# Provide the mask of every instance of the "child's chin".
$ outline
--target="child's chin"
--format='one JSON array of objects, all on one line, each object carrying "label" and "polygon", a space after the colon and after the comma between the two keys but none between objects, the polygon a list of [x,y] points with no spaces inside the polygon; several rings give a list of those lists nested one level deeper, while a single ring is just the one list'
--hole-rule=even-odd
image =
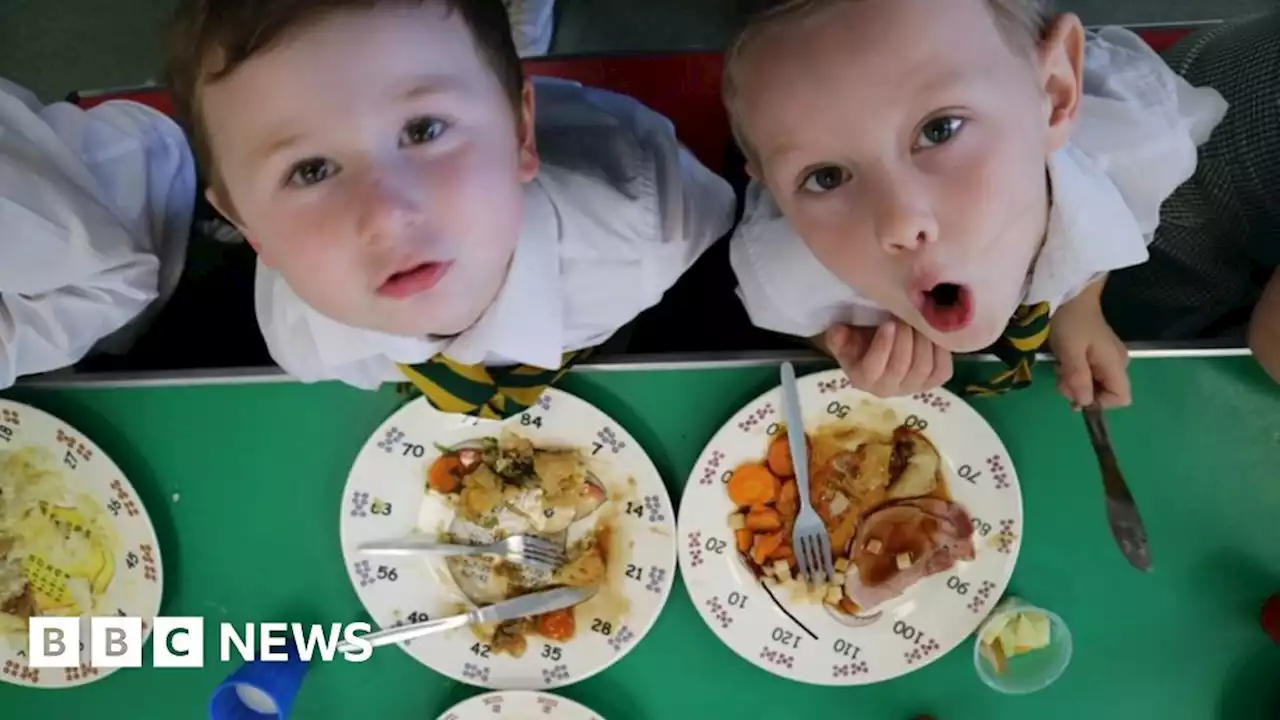
[{"label": "child's chin", "polygon": [[993,329],[989,327],[983,327],[984,323],[974,322],[967,328],[958,332],[946,334],[934,339],[934,343],[955,354],[977,353],[987,349],[999,339],[1004,329],[1004,324],[999,324]]}]

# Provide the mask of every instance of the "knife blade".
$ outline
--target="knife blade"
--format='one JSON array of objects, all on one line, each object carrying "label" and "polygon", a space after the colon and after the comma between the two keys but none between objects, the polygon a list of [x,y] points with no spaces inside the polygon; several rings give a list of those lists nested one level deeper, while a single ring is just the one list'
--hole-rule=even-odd
[{"label": "knife blade", "polygon": [[1083,409],[1084,420],[1098,461],[1103,481],[1107,516],[1110,529],[1121,551],[1129,562],[1138,569],[1148,573],[1153,569],[1147,534],[1132,495],[1125,481],[1109,439],[1107,428],[1101,407],[1096,403]]},{"label": "knife blade", "polygon": [[[563,587],[521,596],[483,607],[473,609],[463,614],[385,629],[365,635],[361,638],[375,647],[401,642],[428,635],[477,624],[489,624],[538,615],[578,605],[594,595],[597,588]],[[354,650],[354,645],[345,641],[338,645],[338,651]]]}]

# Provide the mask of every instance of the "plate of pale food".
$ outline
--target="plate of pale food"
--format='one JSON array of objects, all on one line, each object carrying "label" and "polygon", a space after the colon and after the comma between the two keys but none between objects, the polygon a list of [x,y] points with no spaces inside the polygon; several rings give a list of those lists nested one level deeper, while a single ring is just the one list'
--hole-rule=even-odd
[{"label": "plate of pale food", "polygon": [[799,509],[799,494],[778,387],[760,396],[734,415],[709,442],[693,469],[680,506],[679,561],[690,596],[703,619],[723,642],[751,663],[784,678],[820,685],[863,685],[887,680],[922,668],[957,646],[983,621],[1004,592],[1018,556],[1022,531],[1021,490],[1007,451],[990,426],[966,403],[945,390],[883,400],[852,388],[839,370],[800,377],[798,387],[810,469],[810,499],[830,537],[834,577],[819,584],[805,584],[798,571],[792,534]]},{"label": "plate of pale food", "polygon": [[[109,675],[114,669],[90,667],[89,617],[113,615],[141,618],[146,638],[160,608],[163,580],[159,548],[153,525],[134,488],[108,456],[74,427],[36,408],[0,399],[0,681],[49,689],[83,685]],[[75,668],[30,668],[28,639],[31,620],[38,617],[81,617],[79,661]]]},{"label": "plate of pale food", "polygon": [[533,691],[496,691],[478,695],[458,704],[441,716],[438,720],[490,720],[494,718],[509,720],[601,720],[601,717],[577,702],[548,693]]},{"label": "plate of pale food", "polygon": [[[631,650],[648,632],[668,598],[676,567],[674,514],[659,472],[637,442],[617,423],[584,400],[551,388],[528,410],[503,422],[437,412],[422,398],[409,402],[386,420],[358,453],[343,496],[340,523],[343,554],[355,590],[376,625],[384,629],[453,616],[537,592],[565,587],[590,589],[587,599],[575,606],[538,615],[467,627],[399,643],[410,656],[441,674],[475,686],[507,690],[548,689],[576,682],[607,668]],[[445,556],[427,552],[391,556],[369,554],[368,548],[406,538],[468,546],[487,545],[519,536],[541,538],[562,551],[564,561],[552,567],[527,565],[508,555]]]}]

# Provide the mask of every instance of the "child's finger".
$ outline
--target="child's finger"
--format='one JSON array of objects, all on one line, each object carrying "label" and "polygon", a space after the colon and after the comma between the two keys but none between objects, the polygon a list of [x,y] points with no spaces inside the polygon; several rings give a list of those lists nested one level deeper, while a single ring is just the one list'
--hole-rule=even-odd
[{"label": "child's finger", "polygon": [[912,357],[910,366],[902,381],[905,393],[918,392],[925,389],[931,389],[930,380],[935,371],[936,361],[936,346],[920,332],[912,329]]},{"label": "child's finger", "polygon": [[915,349],[918,344],[915,330],[905,325],[895,327],[893,345],[889,355],[884,374],[881,379],[883,383],[891,385],[896,389],[904,383],[911,372],[915,361]]},{"label": "child's finger", "polygon": [[1096,396],[1097,402],[1105,408],[1125,407],[1131,404],[1131,386],[1126,367],[1125,358],[1117,353],[1107,353],[1091,358],[1090,364],[1097,389]]},{"label": "child's finger", "polygon": [[933,370],[925,384],[926,390],[942,386],[952,377],[954,371],[953,366],[953,358],[951,352],[938,345],[932,345],[933,359]]},{"label": "child's finger", "polygon": [[1077,409],[1090,405],[1094,402],[1094,378],[1089,365],[1083,354],[1074,354],[1059,357],[1059,389],[1072,403]]},{"label": "child's finger", "polygon": [[880,326],[876,331],[865,353],[858,363],[859,370],[868,381],[875,382],[884,376],[886,368],[892,353],[897,332],[896,323],[890,321]]}]

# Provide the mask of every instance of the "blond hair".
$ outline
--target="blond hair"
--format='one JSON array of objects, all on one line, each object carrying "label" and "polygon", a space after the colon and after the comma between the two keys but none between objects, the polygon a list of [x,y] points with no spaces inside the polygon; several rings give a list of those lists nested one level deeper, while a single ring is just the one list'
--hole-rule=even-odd
[{"label": "blond hair", "polygon": [[[748,158],[752,157],[750,146],[744,137],[736,108],[738,91],[735,69],[741,56],[754,39],[763,31],[775,26],[802,18],[841,2],[849,2],[857,0],[757,0],[756,7],[750,14],[726,54],[722,86],[722,97],[728,113],[734,137]],[[999,32],[1012,49],[1019,53],[1029,53],[1038,45],[1053,16],[1053,0],[986,0]]]}]

